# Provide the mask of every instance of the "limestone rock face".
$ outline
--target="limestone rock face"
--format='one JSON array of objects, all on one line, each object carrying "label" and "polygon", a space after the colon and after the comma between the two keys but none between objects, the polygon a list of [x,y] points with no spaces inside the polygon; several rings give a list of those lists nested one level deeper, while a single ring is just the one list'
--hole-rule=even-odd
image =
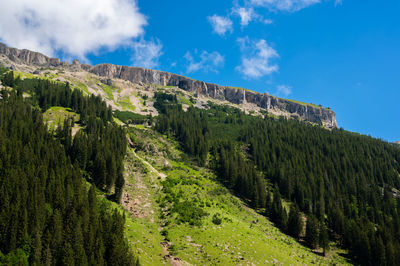
[{"label": "limestone rock face", "polygon": [[337,128],[336,115],[332,110],[307,104],[303,104],[269,95],[243,89],[228,87],[196,80],[179,75],[166,72],[136,67],[132,67],[109,64],[101,64],[93,66],[86,64],[81,64],[77,59],[70,64],[63,62],[56,58],[50,58],[42,54],[23,49],[10,48],[0,42],[0,54],[4,55],[17,64],[22,64],[46,67],[67,67],[73,70],[78,68],[105,78],[105,80],[115,78],[130,81],[130,82],[143,85],[148,84],[154,84],[164,86],[176,86],[197,96],[209,97],[215,99],[228,101],[235,104],[252,104],[274,114],[278,114],[305,121],[321,124],[328,128]]},{"label": "limestone rock face", "polygon": [[289,100],[283,99],[269,95],[243,89],[233,88],[195,80],[179,75],[166,72],[135,67],[119,66],[108,64],[100,64],[91,68],[89,72],[109,78],[117,78],[130,81],[134,83],[143,84],[153,84],[165,86],[176,86],[184,90],[195,93],[195,94],[220,100],[225,100],[235,104],[251,103],[266,110],[279,110],[284,113],[288,113],[290,117],[296,117],[302,120],[316,123],[320,123],[329,128],[337,128],[336,115],[332,110],[320,107],[315,107],[311,105],[297,103]]},{"label": "limestone rock face", "polygon": [[25,49],[21,50],[14,48],[10,48],[8,47],[4,44],[0,43],[0,54],[2,54],[6,56],[12,61],[16,63],[32,65],[51,66],[52,66],[56,67],[61,65],[60,59],[56,58],[50,58],[40,53],[30,51]]}]

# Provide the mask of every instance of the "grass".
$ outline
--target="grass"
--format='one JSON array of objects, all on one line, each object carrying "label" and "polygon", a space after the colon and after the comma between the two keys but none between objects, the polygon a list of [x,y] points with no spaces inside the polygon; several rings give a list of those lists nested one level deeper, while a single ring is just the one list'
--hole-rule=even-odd
[{"label": "grass", "polygon": [[118,104],[125,109],[132,111],[135,111],[136,109],[137,108],[133,105],[132,104],[128,96],[124,96],[126,97],[122,97],[118,99]]},{"label": "grass", "polygon": [[[180,258],[192,264],[244,265],[253,263],[258,265],[278,263],[289,264],[327,264],[328,260],[316,255],[290,237],[282,233],[276,228],[264,217],[245,207],[241,201],[233,196],[216,181],[212,174],[205,172],[202,168],[198,171],[183,163],[173,163],[172,170],[167,174],[177,177],[183,181],[185,176],[191,181],[181,182],[176,185],[171,193],[182,193],[182,198],[196,200],[209,215],[204,219],[201,226],[191,226],[187,224],[179,224],[175,222],[176,217],[170,217],[170,224],[167,228],[169,240],[173,242],[173,252]],[[221,225],[216,225],[212,222],[212,218],[215,213],[221,214],[222,220]],[[346,262],[340,258],[335,258],[340,265]]]},{"label": "grass", "polygon": [[[153,207],[154,214],[146,217],[135,217],[126,212],[127,216],[125,227],[125,234],[131,247],[139,257],[141,265],[162,265],[162,248],[160,244],[164,239],[159,230],[159,222],[156,215],[157,209]],[[151,185],[151,181],[150,173],[135,155],[130,148],[126,156],[125,165],[127,173],[126,177],[131,186],[126,186],[125,190],[132,195],[137,198],[141,197],[142,198],[146,197],[153,206],[155,206],[155,197],[154,199],[155,192]],[[144,188],[136,188],[140,185],[134,177],[135,174],[139,174],[144,176],[143,180],[145,184]]]},{"label": "grass", "polygon": [[123,111],[115,110],[114,112],[114,116],[124,123],[126,123],[130,122],[134,124],[141,124],[147,121],[148,119],[148,117],[144,115],[139,114],[128,111]]},{"label": "grass", "polygon": [[[148,162],[159,171],[167,175],[167,182],[163,182],[159,179],[147,177],[147,186],[152,187],[163,186],[162,190],[158,191],[155,205],[160,215],[159,220],[166,224],[162,228],[162,233],[171,244],[169,248],[170,253],[188,263],[195,265],[254,265],[282,264],[286,265],[313,264],[338,264],[342,265],[350,264],[333,249],[326,258],[315,254],[309,249],[283,233],[272,224],[268,219],[249,208],[240,200],[218,182],[215,175],[207,169],[195,166],[190,161],[184,160],[185,156],[178,148],[177,143],[149,129],[131,128],[131,135],[136,137],[134,142],[138,147],[137,154]],[[202,209],[207,215],[201,219],[201,225],[197,226],[182,222],[178,214],[172,210],[176,202],[189,202]],[[139,238],[143,229],[149,226],[145,220],[143,225],[135,227],[135,236]],[[153,243],[151,239],[159,239],[159,232],[151,230],[153,233],[147,235],[147,243]],[[212,222],[214,214],[218,214],[222,220],[221,224],[217,225]],[[153,265],[150,263],[145,263],[141,260],[144,265]],[[167,211],[159,212],[162,207]],[[164,162],[168,160],[168,167]]]},{"label": "grass", "polygon": [[[22,79],[29,78],[27,79],[32,79],[37,77],[33,74],[24,72],[14,71],[14,78],[17,78],[18,76]],[[47,77],[39,76],[39,78],[46,78],[47,80]]]},{"label": "grass", "polygon": [[58,125],[60,124],[62,125],[64,123],[65,119],[71,118],[75,121],[79,121],[80,117],[80,115],[74,112],[71,109],[63,107],[55,106],[50,108],[44,112],[43,117],[44,122],[48,124],[50,129],[54,128]]},{"label": "grass", "polygon": [[72,88],[75,88],[80,90],[88,95],[90,94],[90,93],[86,85],[86,84],[83,83],[79,81],[72,78],[67,77],[66,79],[70,82]]},{"label": "grass", "polygon": [[116,124],[121,126],[125,124],[122,122],[122,121],[115,117],[113,117],[113,120]]},{"label": "grass", "polygon": [[102,89],[106,94],[106,97],[110,100],[114,100],[113,91],[116,89],[108,85],[101,83],[99,83]]},{"label": "grass", "polygon": [[252,90],[241,87],[227,86],[229,88],[239,90],[243,90],[252,92],[256,93],[260,93],[259,92],[253,91]]},{"label": "grass", "polygon": [[184,96],[182,95],[178,95],[178,102],[188,105],[188,106],[192,106],[193,104],[191,101]]},{"label": "grass", "polygon": [[279,98],[281,99],[289,101],[295,103],[306,106],[310,106],[316,108],[324,108],[321,105],[319,106],[312,103],[307,103],[295,100],[289,99]]}]

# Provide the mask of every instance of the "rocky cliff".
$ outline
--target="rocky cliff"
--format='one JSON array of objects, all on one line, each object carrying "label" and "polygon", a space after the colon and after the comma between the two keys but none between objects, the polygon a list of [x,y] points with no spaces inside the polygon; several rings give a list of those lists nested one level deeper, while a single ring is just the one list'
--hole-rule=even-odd
[{"label": "rocky cliff", "polygon": [[51,58],[39,53],[30,51],[25,49],[22,50],[8,47],[0,42],[0,54],[16,64],[24,64],[45,67],[53,67],[78,68],[103,77],[112,78],[117,78],[139,84],[153,84],[165,86],[176,86],[197,96],[202,96],[220,100],[225,100],[235,104],[252,104],[265,110],[270,113],[321,124],[328,128],[333,128],[337,127],[336,116],[332,110],[309,104],[301,103],[272,96],[266,93],[260,93],[239,88],[228,87],[191,79],[183,76],[166,72],[136,67],[121,66],[110,64],[101,64],[93,66],[85,64],[81,64],[75,59],[71,65],[56,58]]}]

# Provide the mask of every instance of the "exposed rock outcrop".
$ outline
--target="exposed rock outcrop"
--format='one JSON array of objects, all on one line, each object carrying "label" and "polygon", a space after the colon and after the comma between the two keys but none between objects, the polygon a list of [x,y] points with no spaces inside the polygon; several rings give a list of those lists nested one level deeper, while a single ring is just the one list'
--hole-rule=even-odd
[{"label": "exposed rock outcrop", "polygon": [[183,76],[166,72],[136,67],[132,67],[109,64],[101,64],[93,66],[82,64],[77,60],[74,60],[71,65],[56,58],[51,58],[39,53],[30,51],[25,49],[21,50],[14,48],[10,48],[0,42],[0,54],[4,55],[13,62],[17,64],[22,64],[33,65],[43,67],[67,67],[75,70],[80,69],[103,77],[106,79],[116,78],[129,81],[138,84],[154,84],[164,86],[176,86],[197,96],[202,96],[220,100],[225,100],[235,104],[253,104],[273,114],[279,114],[305,121],[321,124],[328,128],[333,128],[337,127],[336,116],[332,110],[308,104],[304,104],[272,96],[266,93],[260,93],[239,88],[228,87],[191,79]]},{"label": "exposed rock outcrop", "polygon": [[334,112],[329,109],[306,104],[299,103],[269,95],[243,89],[228,87],[191,79],[183,76],[166,72],[135,67],[121,66],[109,64],[100,64],[91,68],[89,72],[109,78],[117,78],[130,81],[134,83],[145,84],[154,84],[164,86],[176,86],[187,91],[192,92],[196,95],[200,95],[221,100],[226,100],[235,104],[251,103],[268,111],[281,111],[281,113],[287,113],[290,117],[315,123],[320,123],[329,128],[333,128],[337,127],[336,116]]}]

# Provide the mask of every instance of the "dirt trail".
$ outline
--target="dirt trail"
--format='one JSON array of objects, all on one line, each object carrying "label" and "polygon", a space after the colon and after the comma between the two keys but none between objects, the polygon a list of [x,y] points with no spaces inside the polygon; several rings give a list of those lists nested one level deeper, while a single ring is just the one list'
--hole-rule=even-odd
[{"label": "dirt trail", "polygon": [[[158,177],[165,181],[166,175],[158,171],[148,162],[135,153],[132,149],[128,151],[130,157],[125,165],[125,188],[123,193],[121,202],[122,206],[136,218],[141,219],[148,219],[154,224],[157,213],[155,211],[156,209],[151,200],[151,184],[147,184],[143,178],[147,176],[151,178],[151,183],[155,185],[155,179]],[[160,243],[163,252],[162,256],[164,260],[164,265],[170,265],[175,266],[188,265],[190,264],[185,263],[179,258],[171,255],[168,249],[170,245],[166,240]],[[150,171],[147,175],[137,171],[133,163],[133,158],[139,159],[144,166]],[[164,225],[163,223],[158,226],[160,226],[159,231],[163,230]]]},{"label": "dirt trail", "polygon": [[[150,200],[151,192],[149,188],[143,179],[143,175],[137,172],[133,164],[131,163],[126,163],[125,168],[125,188],[122,197],[121,203],[124,208],[131,213],[134,217],[139,218],[149,218],[151,222],[154,222],[154,217],[155,213],[153,209],[152,203]],[[133,152],[132,156],[137,157],[137,155]],[[133,183],[131,177],[133,177]]]},{"label": "dirt trail", "polygon": [[134,152],[133,152],[136,157],[140,160],[141,160],[142,163],[146,165],[149,170],[156,176],[159,176],[163,182],[164,179],[165,181],[166,175],[166,174],[160,172],[156,169],[148,162],[144,159],[139,156]]}]

